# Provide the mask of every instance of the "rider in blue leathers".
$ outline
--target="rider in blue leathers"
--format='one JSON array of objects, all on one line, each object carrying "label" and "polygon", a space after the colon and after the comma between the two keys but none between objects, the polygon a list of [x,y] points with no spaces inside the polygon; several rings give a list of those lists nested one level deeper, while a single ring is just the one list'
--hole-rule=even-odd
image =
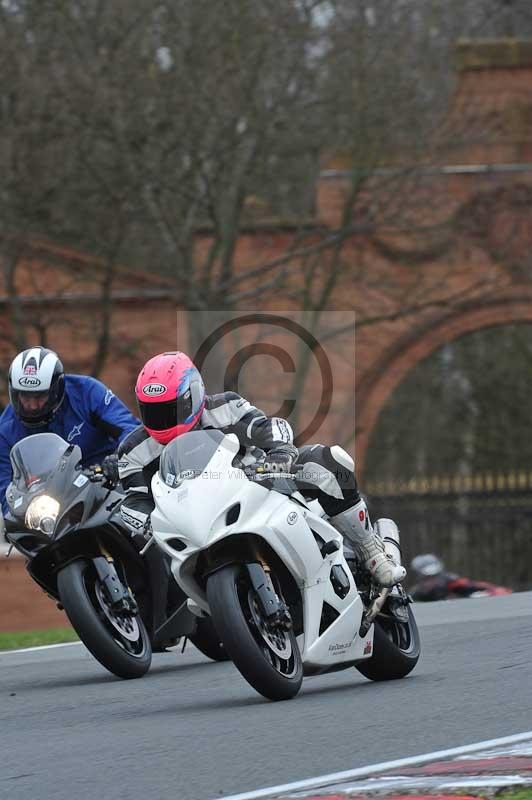
[{"label": "rider in blue leathers", "polygon": [[11,364],[8,381],[10,402],[0,417],[0,500],[4,516],[8,510],[5,494],[12,477],[12,471],[9,456],[12,447],[20,440],[35,433],[54,432],[70,443],[78,445],[82,452],[84,467],[104,463],[104,469],[111,475],[118,474],[114,454],[120,442],[140,424],[124,404],[102,383],[94,378],[71,374],[65,375],[62,364],[56,353],[43,347],[34,347],[19,353]]}]

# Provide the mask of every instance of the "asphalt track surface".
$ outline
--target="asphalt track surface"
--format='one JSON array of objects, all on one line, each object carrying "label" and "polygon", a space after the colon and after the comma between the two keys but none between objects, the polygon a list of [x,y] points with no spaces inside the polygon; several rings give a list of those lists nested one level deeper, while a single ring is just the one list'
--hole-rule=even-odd
[{"label": "asphalt track surface", "polygon": [[0,798],[8,800],[84,800],[90,798],[126,797],[130,800],[207,800],[338,771],[526,731],[532,723],[532,592],[509,596],[414,606],[422,635],[423,655],[414,673],[402,681],[374,685],[353,669],[305,680],[298,698],[284,703],[271,703],[258,696],[229,663],[215,665],[189,646],[183,655],[174,653],[156,655],[150,673],[141,680],[124,682],[106,673],[81,646],[0,655]]}]

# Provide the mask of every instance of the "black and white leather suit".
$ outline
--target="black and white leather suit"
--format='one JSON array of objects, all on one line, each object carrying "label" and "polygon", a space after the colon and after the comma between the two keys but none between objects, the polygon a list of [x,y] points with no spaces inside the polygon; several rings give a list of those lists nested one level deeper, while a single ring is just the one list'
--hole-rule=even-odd
[{"label": "black and white leather suit", "polygon": [[[310,499],[318,499],[327,515],[333,516],[352,507],[360,498],[354,474],[354,463],[350,456],[339,446],[307,445],[298,450],[293,443],[293,432],[288,422],[281,418],[267,416],[247,400],[232,391],[207,396],[205,408],[196,429],[218,429],[227,434],[234,433],[241,443],[240,457],[243,464],[251,464],[257,460],[257,452],[264,451],[267,458],[273,455],[294,463],[296,481],[301,492]],[[158,468],[160,456],[165,446],[156,441],[140,426],[125,438],[118,451],[120,479],[127,494],[121,509],[122,518],[133,533],[145,529],[154,506],[151,490],[151,480]]]}]

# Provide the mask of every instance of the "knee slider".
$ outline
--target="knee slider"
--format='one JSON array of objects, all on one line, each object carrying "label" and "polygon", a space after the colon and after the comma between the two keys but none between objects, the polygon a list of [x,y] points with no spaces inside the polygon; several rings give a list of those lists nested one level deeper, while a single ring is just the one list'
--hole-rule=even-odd
[{"label": "knee slider", "polygon": [[355,466],[353,458],[341,447],[338,445],[333,445],[330,449],[331,454],[334,460],[341,466],[351,471],[354,471]]}]

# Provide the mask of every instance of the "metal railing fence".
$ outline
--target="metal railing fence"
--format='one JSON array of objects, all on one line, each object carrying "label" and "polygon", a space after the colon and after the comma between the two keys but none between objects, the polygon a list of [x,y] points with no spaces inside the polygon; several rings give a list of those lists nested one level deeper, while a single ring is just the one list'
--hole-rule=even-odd
[{"label": "metal railing fence", "polygon": [[488,473],[468,476],[439,476],[399,481],[376,481],[364,486],[372,518],[389,517],[395,520],[400,528],[404,562],[407,566],[416,554],[432,552],[442,558],[448,570],[480,580],[485,580],[510,587],[515,590],[532,589],[532,472],[516,471],[505,474]]}]

